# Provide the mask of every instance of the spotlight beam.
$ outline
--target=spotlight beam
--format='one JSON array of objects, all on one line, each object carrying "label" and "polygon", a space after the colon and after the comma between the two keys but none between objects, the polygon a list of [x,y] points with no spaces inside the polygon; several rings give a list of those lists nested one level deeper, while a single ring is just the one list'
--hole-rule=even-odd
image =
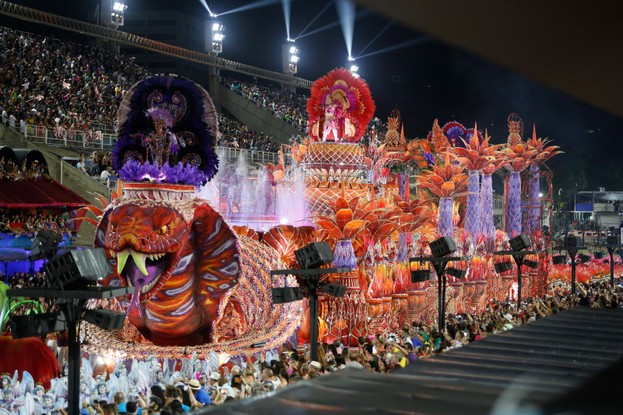
[{"label": "spotlight beam", "polygon": [[372,44],[374,42],[393,24],[393,21],[391,21],[386,24],[384,28],[375,35],[355,57],[356,58],[360,58],[361,54],[365,52]]},{"label": "spotlight beam", "polygon": [[290,30],[291,8],[291,0],[282,0],[282,8],[284,16],[284,20],[286,28],[286,34],[288,39],[290,39]]},{"label": "spotlight beam", "polygon": [[252,3],[242,6],[220,13],[219,12],[219,16],[240,12],[247,11],[259,8],[276,4],[281,2],[283,0],[259,0]]},{"label": "spotlight beam", "polygon": [[360,55],[356,58],[360,59],[380,54],[404,48],[421,44],[428,42],[432,40],[429,36],[424,36],[402,42],[386,48],[380,49],[379,50],[362,55]]},{"label": "spotlight beam", "polygon": [[[295,40],[297,40],[330,29],[340,25],[340,21],[334,21],[336,22],[329,23],[325,25],[304,34],[297,37]],[[363,10],[355,14],[357,18],[366,16],[370,14],[371,12],[367,10]]]},{"label": "spotlight beam", "polygon": [[339,19],[342,29],[344,39],[349,57],[352,57],[352,47],[356,14],[356,8],[354,2],[351,0],[336,0],[336,6]]},{"label": "spotlight beam", "polygon": [[316,15],[305,27],[296,37],[297,38],[301,37],[305,32],[331,5],[333,3],[330,1],[322,8],[320,12],[316,14]]},{"label": "spotlight beam", "polygon": [[200,2],[206,9],[209,13],[211,15],[213,15],[214,14],[207,3],[206,0],[199,0]]}]

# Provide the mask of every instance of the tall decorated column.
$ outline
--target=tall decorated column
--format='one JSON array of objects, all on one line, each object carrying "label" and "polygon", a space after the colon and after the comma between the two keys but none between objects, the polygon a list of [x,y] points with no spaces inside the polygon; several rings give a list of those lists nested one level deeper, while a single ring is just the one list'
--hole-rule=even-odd
[{"label": "tall decorated column", "polygon": [[530,167],[529,184],[529,196],[528,219],[526,223],[526,233],[533,235],[540,229],[541,206],[540,191],[540,176],[541,166],[552,157],[561,153],[558,146],[548,146],[549,140],[540,138],[537,138],[535,125],[533,128],[532,138],[526,142],[531,147],[536,150],[537,153]]},{"label": "tall decorated column", "polygon": [[455,156],[448,150],[445,155],[444,162],[435,165],[429,170],[418,176],[418,183],[420,188],[427,189],[434,197],[439,198],[438,227],[438,236],[453,236],[454,229],[452,219],[452,206],[454,198],[465,194],[468,176],[463,172],[463,168],[456,160]]},{"label": "tall decorated column", "polygon": [[[480,188],[480,177],[483,172],[496,164],[496,153],[500,145],[489,145],[489,136],[486,134],[484,139],[477,133],[477,124],[475,124],[474,133],[470,140],[464,142],[466,147],[455,147],[454,150],[458,157],[458,162],[468,170],[467,197],[467,201],[465,217],[465,228],[472,243],[475,243],[481,229]],[[488,188],[492,187],[490,181],[491,177],[489,173],[488,181],[489,179]],[[484,184],[484,175],[483,177],[483,186]]]},{"label": "tall decorated column", "polygon": [[523,127],[522,121],[517,114],[511,114],[508,119],[509,135],[507,146],[505,150],[507,162],[505,166],[510,173],[508,179],[506,190],[506,206],[505,229],[510,239],[522,233],[521,192],[521,172],[528,167],[536,155],[536,150],[532,148],[522,141],[521,134]]}]

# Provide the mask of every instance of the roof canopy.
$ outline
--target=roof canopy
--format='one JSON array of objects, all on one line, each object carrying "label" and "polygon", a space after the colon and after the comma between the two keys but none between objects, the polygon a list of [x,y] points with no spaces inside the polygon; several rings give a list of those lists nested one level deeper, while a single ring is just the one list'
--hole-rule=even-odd
[{"label": "roof canopy", "polygon": [[30,208],[53,207],[61,207],[74,208],[91,204],[72,190],[53,180],[42,178],[32,180],[18,180],[0,181],[0,208]]}]

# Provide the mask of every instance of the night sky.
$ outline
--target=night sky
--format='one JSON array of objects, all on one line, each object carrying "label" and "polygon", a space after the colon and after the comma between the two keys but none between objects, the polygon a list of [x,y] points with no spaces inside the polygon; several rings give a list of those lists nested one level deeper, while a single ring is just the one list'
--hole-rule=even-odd
[{"label": "night sky", "polygon": [[[505,142],[507,137],[506,118],[512,112],[518,113],[524,121],[527,136],[531,135],[532,123],[536,124],[538,136],[551,138],[566,153],[555,158],[548,164],[554,171],[554,194],[560,189],[568,199],[573,190],[596,190],[598,186],[611,190],[623,190],[623,164],[619,159],[623,149],[623,138],[620,133],[621,119],[482,59],[472,54],[464,52],[392,22],[389,28],[364,52],[368,53],[413,40],[415,45],[357,60],[361,76],[368,81],[377,106],[377,114],[383,121],[394,107],[401,111],[408,138],[424,137],[430,129],[434,119],[438,118],[441,125],[455,119],[470,129],[476,120],[480,129],[488,128],[494,143]],[[266,1],[269,5],[251,10],[224,15],[218,19],[227,27],[222,57],[277,71],[281,71],[281,46],[287,35],[280,1]],[[298,77],[314,80],[336,67],[345,65],[348,54],[340,25],[336,24],[333,28],[296,40],[301,54]],[[387,19],[357,7],[353,44],[353,55],[357,55],[388,23]],[[57,1],[13,1],[17,3],[85,20],[92,16],[97,0]],[[295,38],[329,1],[325,0],[299,0],[291,3],[291,36]],[[158,0],[127,0],[129,15],[140,8],[177,9],[208,18],[208,14],[199,0],[162,1]],[[220,13],[255,2],[239,0],[212,0],[207,2],[214,12]],[[312,31],[325,25],[338,22],[336,7],[332,3],[307,31]]]}]

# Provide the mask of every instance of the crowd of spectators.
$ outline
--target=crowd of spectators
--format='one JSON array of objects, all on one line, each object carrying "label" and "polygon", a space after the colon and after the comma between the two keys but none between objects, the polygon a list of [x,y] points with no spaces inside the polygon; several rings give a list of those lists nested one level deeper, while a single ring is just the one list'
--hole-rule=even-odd
[{"label": "crowd of spectators", "polygon": [[90,129],[93,122],[113,124],[119,103],[125,91],[137,81],[148,75],[144,68],[135,64],[133,60],[88,45],[62,41],[49,37],[25,33],[2,27],[0,31],[0,110],[3,122],[14,129],[19,119],[26,124],[82,130]]},{"label": "crowd of spectators", "polygon": [[308,96],[262,85],[255,83],[244,82],[230,77],[221,77],[221,83],[228,87],[232,91],[248,99],[258,106],[270,111],[274,116],[298,129],[303,132],[306,132],[308,121],[306,107]]},{"label": "crowd of spectators", "polygon": [[218,146],[244,149],[248,149],[252,151],[278,152],[280,146],[273,140],[272,136],[259,132],[250,129],[245,125],[237,121],[222,114],[218,114],[219,126]]},{"label": "crowd of spectators", "polygon": [[25,162],[23,169],[20,169],[18,165],[11,159],[4,159],[4,157],[0,157],[0,180],[29,180],[44,177],[48,177],[48,170],[46,165],[34,159],[28,166]]},{"label": "crowd of spectators", "polygon": [[3,274],[0,270],[0,281],[2,281],[6,284],[12,289],[31,288],[41,287],[45,286],[45,276],[44,272],[35,272],[31,273],[27,272],[17,272],[3,275]]},{"label": "crowd of spectators", "polygon": [[[544,298],[529,299],[519,305],[512,301],[491,301],[482,313],[449,314],[446,327],[440,331],[436,326],[416,321],[393,333],[379,333],[359,338],[357,347],[346,347],[340,341],[319,345],[319,360],[310,360],[308,348],[298,349],[287,343],[278,350],[255,361],[211,371],[198,368],[192,362],[180,371],[163,373],[162,368],[157,362],[154,370],[150,371],[151,382],[142,393],[130,384],[125,391],[111,389],[104,378],[82,383],[96,385],[90,390],[85,387],[81,390],[83,413],[88,415],[148,412],[158,414],[181,414],[204,406],[225,404],[229,401],[257,396],[303,381],[346,368],[358,369],[386,373],[402,368],[418,360],[453,349],[466,346],[470,343],[527,324],[577,305],[599,308],[623,308],[623,287],[619,276],[613,289],[606,279],[578,285],[578,295],[569,295],[567,286],[553,286]],[[42,275],[27,277],[20,275],[18,281],[42,281]],[[125,369],[121,375],[116,367],[115,371],[117,383],[126,374]]]},{"label": "crowd of spectators", "polygon": [[58,233],[67,238],[71,238],[75,236],[75,232],[68,214],[66,213],[58,213],[38,211],[33,211],[25,209],[3,209],[0,213],[0,233],[9,234],[20,236],[24,235],[30,238],[34,238],[39,231],[50,231]]}]

